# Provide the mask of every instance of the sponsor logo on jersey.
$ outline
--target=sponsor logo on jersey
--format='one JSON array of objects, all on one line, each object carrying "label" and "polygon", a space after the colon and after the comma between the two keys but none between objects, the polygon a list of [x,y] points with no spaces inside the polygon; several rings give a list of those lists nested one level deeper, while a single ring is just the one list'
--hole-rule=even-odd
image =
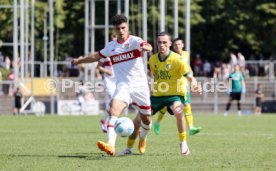
[{"label": "sponsor logo on jersey", "polygon": [[142,57],[142,52],[136,49],[135,50],[119,54],[115,55],[110,57],[112,64],[114,64],[130,60],[140,57]]}]

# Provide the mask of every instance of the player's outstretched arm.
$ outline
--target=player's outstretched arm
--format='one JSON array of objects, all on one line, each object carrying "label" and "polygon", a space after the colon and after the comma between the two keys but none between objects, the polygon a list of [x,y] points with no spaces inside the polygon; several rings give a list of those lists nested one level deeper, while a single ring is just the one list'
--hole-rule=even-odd
[{"label": "player's outstretched arm", "polygon": [[186,77],[190,83],[191,84],[191,88],[192,92],[197,93],[195,94],[201,95],[202,93],[202,89],[201,84],[198,83],[197,79],[190,74],[189,73]]},{"label": "player's outstretched arm", "polygon": [[102,72],[103,72],[108,75],[111,76],[112,76],[112,71],[104,68],[105,67],[100,66],[96,67]]},{"label": "player's outstretched arm", "polygon": [[148,43],[146,42],[141,45],[141,49],[144,51],[151,52],[152,50],[152,46]]},{"label": "player's outstretched arm", "polygon": [[79,58],[75,59],[73,59],[71,63],[73,64],[71,65],[75,65],[85,63],[92,63],[97,61],[102,58],[98,53],[94,53],[94,54],[91,53],[85,56],[86,57],[80,56]]}]

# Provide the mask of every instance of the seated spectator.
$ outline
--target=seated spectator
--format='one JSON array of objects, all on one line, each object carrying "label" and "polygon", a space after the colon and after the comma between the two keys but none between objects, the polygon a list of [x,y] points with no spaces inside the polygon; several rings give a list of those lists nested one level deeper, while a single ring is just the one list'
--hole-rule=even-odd
[{"label": "seated spectator", "polygon": [[201,74],[202,61],[201,58],[200,54],[196,54],[196,58],[193,63],[194,71],[195,76],[200,76]]},{"label": "seated spectator", "polygon": [[238,55],[238,64],[240,65],[242,74],[245,76],[246,72],[246,68],[244,67],[246,67],[246,63],[245,58],[240,51],[237,55]]},{"label": "seated spectator", "polygon": [[209,61],[207,60],[206,59],[203,65],[203,72],[204,76],[205,76],[209,77],[211,73],[211,65]]},{"label": "seated spectator", "polygon": [[213,79],[214,78],[221,79],[221,63],[218,61],[216,61],[214,67]]},{"label": "seated spectator", "polygon": [[226,64],[222,64],[221,67],[221,78],[225,80],[229,77],[230,71],[230,66],[229,66]]}]

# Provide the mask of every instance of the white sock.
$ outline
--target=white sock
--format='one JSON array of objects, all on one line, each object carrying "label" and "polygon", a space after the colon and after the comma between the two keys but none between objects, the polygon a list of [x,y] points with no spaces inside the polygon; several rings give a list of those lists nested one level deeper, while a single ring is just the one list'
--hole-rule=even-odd
[{"label": "white sock", "polygon": [[108,123],[107,135],[108,143],[113,146],[115,147],[116,139],[117,133],[116,135],[114,127],[116,120],[119,118],[116,116],[111,116]]},{"label": "white sock", "polygon": [[240,116],[242,115],[242,114],[240,110],[238,112],[239,117]]},{"label": "white sock", "polygon": [[227,116],[228,114],[228,112],[226,110],[224,113],[224,116]]},{"label": "white sock", "polygon": [[151,129],[152,124],[151,121],[149,125],[144,124],[141,120],[141,135],[140,133],[141,139],[146,139],[146,137],[150,129]]}]

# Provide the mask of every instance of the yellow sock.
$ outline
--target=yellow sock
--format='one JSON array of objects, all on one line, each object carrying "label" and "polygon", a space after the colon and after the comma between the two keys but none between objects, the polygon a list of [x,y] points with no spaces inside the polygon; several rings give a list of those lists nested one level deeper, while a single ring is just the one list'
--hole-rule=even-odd
[{"label": "yellow sock", "polygon": [[186,104],[184,110],[184,114],[185,118],[188,128],[192,128],[193,126],[193,117],[192,113],[191,106],[190,104]]},{"label": "yellow sock", "polygon": [[164,108],[158,112],[157,119],[158,124],[163,118],[165,113],[166,113],[167,109],[166,107]]},{"label": "yellow sock", "polygon": [[179,137],[181,143],[182,142],[186,140],[186,131],[185,131],[181,133],[179,133]]},{"label": "yellow sock", "polygon": [[128,138],[127,143],[127,147],[129,148],[133,148],[135,141],[135,139]]}]

